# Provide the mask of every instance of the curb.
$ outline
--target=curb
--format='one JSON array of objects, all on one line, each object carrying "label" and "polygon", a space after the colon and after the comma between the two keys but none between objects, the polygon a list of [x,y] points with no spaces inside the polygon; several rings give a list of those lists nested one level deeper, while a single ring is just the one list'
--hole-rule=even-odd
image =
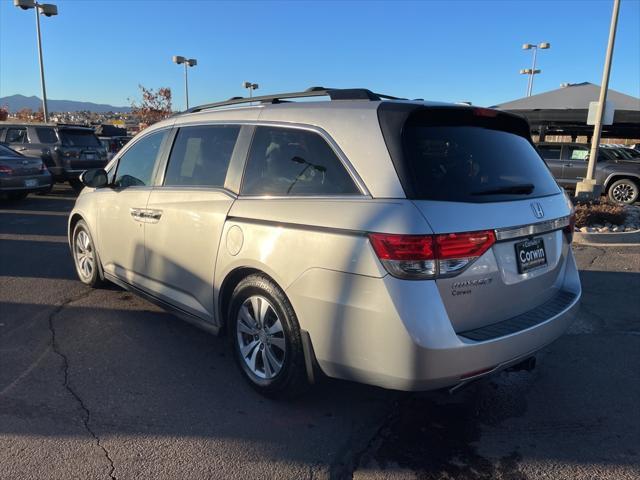
[{"label": "curb", "polygon": [[574,243],[589,244],[600,244],[604,245],[611,244],[640,244],[640,229],[628,232],[618,232],[596,233],[574,232],[573,239]]}]

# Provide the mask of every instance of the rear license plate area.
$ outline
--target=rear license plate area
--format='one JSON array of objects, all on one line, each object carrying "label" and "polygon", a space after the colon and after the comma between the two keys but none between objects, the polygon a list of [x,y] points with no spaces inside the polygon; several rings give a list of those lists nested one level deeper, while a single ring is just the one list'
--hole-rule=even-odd
[{"label": "rear license plate area", "polygon": [[518,269],[518,273],[522,274],[541,267],[547,265],[546,251],[544,246],[544,242],[542,238],[532,238],[515,244],[515,249]]},{"label": "rear license plate area", "polygon": [[38,186],[38,180],[34,179],[28,179],[24,181],[25,187],[34,187]]}]

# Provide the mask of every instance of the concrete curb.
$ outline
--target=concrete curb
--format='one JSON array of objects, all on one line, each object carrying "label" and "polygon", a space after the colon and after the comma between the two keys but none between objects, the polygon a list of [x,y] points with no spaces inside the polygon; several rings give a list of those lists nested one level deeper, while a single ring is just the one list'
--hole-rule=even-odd
[{"label": "concrete curb", "polygon": [[595,244],[604,245],[615,244],[619,245],[640,244],[640,229],[628,232],[614,232],[598,233],[574,232],[573,239],[574,243],[587,244]]}]

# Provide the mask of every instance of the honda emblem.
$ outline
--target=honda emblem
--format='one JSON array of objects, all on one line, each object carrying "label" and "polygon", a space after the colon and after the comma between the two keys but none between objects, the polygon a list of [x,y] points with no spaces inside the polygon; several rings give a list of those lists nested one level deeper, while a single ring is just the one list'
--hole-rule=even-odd
[{"label": "honda emblem", "polygon": [[539,219],[544,217],[544,212],[542,207],[540,203],[538,202],[532,202],[531,204],[531,208],[533,212],[535,217]]}]

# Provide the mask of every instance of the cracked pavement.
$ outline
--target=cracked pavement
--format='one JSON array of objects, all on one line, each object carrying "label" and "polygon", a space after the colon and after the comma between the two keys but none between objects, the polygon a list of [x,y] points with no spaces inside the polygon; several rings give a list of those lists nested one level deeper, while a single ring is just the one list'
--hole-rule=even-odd
[{"label": "cracked pavement", "polygon": [[211,337],[141,299],[116,287],[92,291],[76,281],[65,237],[66,216],[74,201],[70,191],[59,187],[50,196],[30,196],[25,202],[0,202],[0,479],[154,479],[163,478],[402,479],[640,479],[640,372],[640,247],[574,247],[583,279],[584,298],[579,318],[564,336],[541,352],[535,372],[503,373],[449,396],[440,392],[409,394],[325,379],[307,396],[292,402],[274,402],[258,396],[242,381],[225,339]]}]

